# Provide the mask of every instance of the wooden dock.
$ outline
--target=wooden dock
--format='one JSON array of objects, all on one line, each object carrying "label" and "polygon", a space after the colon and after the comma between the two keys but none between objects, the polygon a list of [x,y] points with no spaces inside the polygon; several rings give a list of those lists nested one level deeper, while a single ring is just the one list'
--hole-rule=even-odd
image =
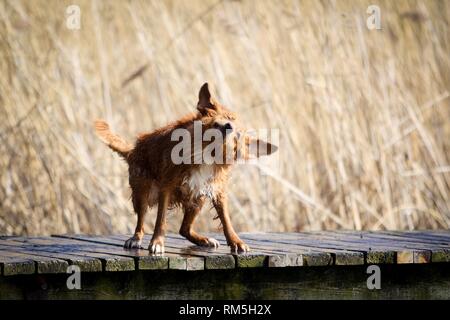
[{"label": "wooden dock", "polygon": [[[179,235],[169,234],[166,239],[166,253],[162,255],[151,255],[146,249],[132,250],[121,248],[128,236],[122,235],[102,236],[75,235],[57,235],[49,237],[24,237],[6,236],[0,237],[0,299],[16,298],[20,299],[119,298],[147,298],[151,299],[170,298],[182,299],[193,298],[211,299],[216,298],[359,298],[450,298],[450,231],[372,232],[346,231],[324,231],[297,233],[240,233],[241,238],[252,248],[249,254],[231,255],[222,234],[212,234],[222,244],[219,249],[196,247]],[[371,290],[367,286],[367,265],[380,265],[382,289]],[[81,289],[69,289],[66,284],[69,265],[77,265],[81,273]],[[143,244],[147,245],[151,238],[147,235]]]}]

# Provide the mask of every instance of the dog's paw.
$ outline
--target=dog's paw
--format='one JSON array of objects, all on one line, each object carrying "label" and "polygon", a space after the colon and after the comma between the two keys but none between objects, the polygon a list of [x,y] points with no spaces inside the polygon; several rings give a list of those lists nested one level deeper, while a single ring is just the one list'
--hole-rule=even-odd
[{"label": "dog's paw", "polygon": [[142,248],[141,243],[142,245],[142,239],[139,238],[135,236],[132,237],[125,241],[124,246],[124,248],[131,249],[138,249]]},{"label": "dog's paw", "polygon": [[212,238],[207,238],[208,244],[210,247],[219,248],[220,246],[220,244],[216,239]]},{"label": "dog's paw", "polygon": [[151,244],[149,247],[149,251],[154,254],[163,254],[165,250],[163,244]]},{"label": "dog's paw", "polygon": [[149,249],[150,253],[157,254],[163,254],[165,250],[164,245],[164,241],[158,238],[159,239],[152,239],[152,240],[149,245]]},{"label": "dog's paw", "polygon": [[230,244],[231,253],[236,253],[234,254],[241,253],[246,253],[250,251],[250,250],[249,246],[244,243],[245,242],[240,241],[239,242],[235,242]]},{"label": "dog's paw", "polygon": [[204,247],[219,248],[220,244],[216,239],[212,238],[208,238],[204,237],[201,241],[198,241],[198,245]]}]

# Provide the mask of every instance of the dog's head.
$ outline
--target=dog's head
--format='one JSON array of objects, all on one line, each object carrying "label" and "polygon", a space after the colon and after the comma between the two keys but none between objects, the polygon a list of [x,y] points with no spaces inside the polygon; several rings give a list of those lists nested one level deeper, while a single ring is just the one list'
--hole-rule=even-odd
[{"label": "dog's head", "polygon": [[224,137],[228,137],[236,132],[236,122],[237,118],[235,113],[232,112],[225,107],[220,104],[217,100],[212,97],[207,82],[201,88],[199,92],[199,100],[197,105],[197,109],[200,114],[202,123],[203,131],[207,130],[212,129],[218,130]]},{"label": "dog's head", "polygon": [[[245,129],[239,126],[236,114],[222,105],[211,95],[208,84],[206,82],[201,88],[199,92],[199,99],[197,107],[202,124],[202,131],[204,132],[203,141],[203,146],[211,148],[211,154],[216,160],[221,159],[222,163],[226,163],[233,162],[238,159],[251,159],[274,153],[279,147],[259,139],[248,134]],[[220,155],[216,154],[218,150],[222,151]]]}]

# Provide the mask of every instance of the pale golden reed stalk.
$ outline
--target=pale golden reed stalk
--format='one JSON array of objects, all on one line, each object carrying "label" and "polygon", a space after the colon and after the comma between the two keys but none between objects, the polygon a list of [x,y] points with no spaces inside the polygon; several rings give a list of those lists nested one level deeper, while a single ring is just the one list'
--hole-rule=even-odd
[{"label": "pale golden reed stalk", "polygon": [[[247,127],[280,129],[279,171],[245,166],[236,168],[232,182],[231,213],[237,231],[293,231],[341,228],[350,229],[386,229],[449,228],[450,221],[450,3],[446,1],[381,1],[382,30],[366,29],[367,8],[373,1],[250,1],[112,1],[0,0],[0,234],[45,234],[74,232],[97,233],[122,233],[132,231],[136,221],[128,197],[127,167],[94,136],[92,121],[104,117],[116,132],[131,140],[137,132],[154,129],[192,110],[196,103],[196,93],[203,82],[213,83],[220,101],[238,113]],[[69,30],[66,26],[65,9],[74,2],[81,7],[81,30]],[[203,214],[199,221],[199,230],[216,231],[212,210]],[[169,230],[176,233],[182,215],[175,213],[169,217]],[[152,230],[155,216],[154,212],[148,216],[148,230]]]}]

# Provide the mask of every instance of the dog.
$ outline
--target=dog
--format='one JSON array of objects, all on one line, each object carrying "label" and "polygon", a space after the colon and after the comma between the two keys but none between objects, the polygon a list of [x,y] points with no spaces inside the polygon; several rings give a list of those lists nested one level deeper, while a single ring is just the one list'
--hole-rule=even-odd
[{"label": "dog", "polygon": [[[221,222],[226,240],[232,252],[236,253],[249,252],[249,248],[238,236],[232,225],[228,209],[226,186],[230,168],[239,156],[245,159],[249,159],[271,154],[277,150],[277,146],[252,137],[239,128],[236,121],[236,115],[212,97],[207,82],[200,89],[198,97],[197,111],[152,132],[139,135],[134,145],[111,132],[107,123],[102,120],[95,120],[95,130],[98,137],[125,160],[129,167],[129,183],[132,193],[131,198],[134,210],[137,215],[137,224],[134,235],[124,243],[124,248],[141,248],[144,231],[144,219],[148,208],[157,205],[157,216],[153,235],[148,248],[151,253],[158,254],[164,253],[164,243],[167,210],[174,207],[181,207],[184,213],[182,224],[179,233],[191,242],[199,246],[218,248],[219,242],[215,239],[206,237],[193,230],[193,223],[207,200],[211,201]],[[216,130],[219,134],[212,144],[202,140],[196,153],[191,151],[196,142],[191,137],[183,159],[188,160],[180,163],[174,162],[174,151],[180,143],[173,138],[175,132],[185,133],[189,136],[195,135],[196,125],[206,134],[209,130]],[[200,162],[196,157],[207,149],[209,144],[212,156],[216,159],[233,161]]]}]

